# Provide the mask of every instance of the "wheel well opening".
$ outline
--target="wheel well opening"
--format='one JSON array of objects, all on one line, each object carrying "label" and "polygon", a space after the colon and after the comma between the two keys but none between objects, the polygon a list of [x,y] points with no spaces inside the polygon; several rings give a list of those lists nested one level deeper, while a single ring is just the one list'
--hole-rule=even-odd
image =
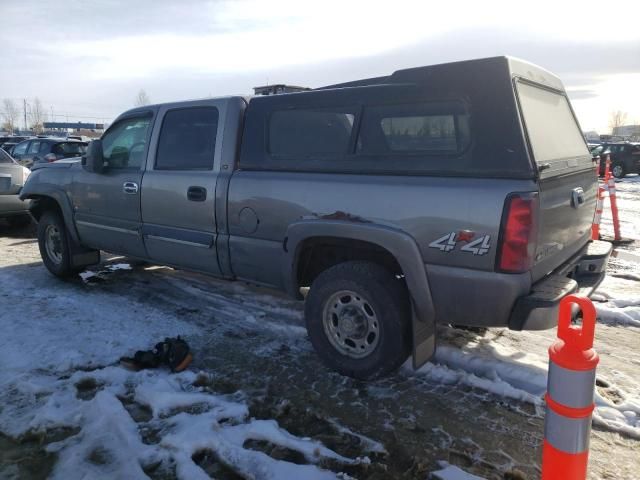
[{"label": "wheel well opening", "polygon": [[32,216],[38,221],[39,221],[43,214],[47,211],[53,210],[62,216],[62,212],[56,200],[50,197],[42,196],[38,196],[31,199],[31,203],[29,209]]},{"label": "wheel well opening", "polygon": [[348,261],[369,261],[381,265],[395,275],[402,276],[403,272],[395,257],[386,249],[376,244],[366,241],[335,237],[316,237],[305,241],[301,247],[297,265],[296,278],[298,287],[308,287],[319,274],[333,266]]}]

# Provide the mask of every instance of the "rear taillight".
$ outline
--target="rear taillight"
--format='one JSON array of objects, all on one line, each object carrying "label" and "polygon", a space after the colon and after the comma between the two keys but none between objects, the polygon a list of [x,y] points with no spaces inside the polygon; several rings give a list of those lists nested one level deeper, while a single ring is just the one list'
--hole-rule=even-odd
[{"label": "rear taillight", "polygon": [[503,213],[498,251],[497,269],[503,272],[516,273],[527,271],[532,267],[533,263],[537,230],[538,208],[538,196],[536,192],[510,194],[506,199]]}]

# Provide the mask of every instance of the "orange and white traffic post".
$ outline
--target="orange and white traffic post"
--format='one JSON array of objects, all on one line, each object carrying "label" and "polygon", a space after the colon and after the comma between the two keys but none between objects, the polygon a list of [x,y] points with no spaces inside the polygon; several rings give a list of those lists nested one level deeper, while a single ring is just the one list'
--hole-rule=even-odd
[{"label": "orange and white traffic post", "polygon": [[[591,237],[594,241],[600,239],[600,225],[604,208],[604,190],[608,191],[608,195],[611,207],[613,228],[614,228],[614,238],[611,242],[616,244],[628,242],[632,240],[622,239],[620,229],[620,224],[619,213],[616,194],[615,179],[611,172],[611,164],[610,155],[607,154],[605,162],[605,169],[603,183],[605,185],[599,184],[597,196],[596,209],[592,224],[592,233]],[[597,170],[599,175],[600,167],[600,162],[599,160]]]},{"label": "orange and white traffic post", "polygon": [[607,185],[612,214],[612,218],[614,230],[614,241],[621,241],[619,214],[617,204],[616,192],[614,176],[610,174],[607,180]]},{"label": "orange and white traffic post", "polygon": [[605,188],[599,184],[598,187],[595,215],[592,224],[592,240],[599,240],[600,236],[600,226],[604,205],[604,194]]},{"label": "orange and white traffic post", "polygon": [[605,161],[605,166],[604,181],[606,182],[611,175],[611,171],[610,169],[611,165],[610,154],[607,154]]},{"label": "orange and white traffic post", "polygon": [[[543,450],[542,473],[542,480],[586,480],[592,415],[594,407],[594,396],[596,368],[600,358],[593,348],[596,317],[595,307],[587,297],[576,295],[568,295],[561,300],[559,310],[558,338],[549,349],[550,358],[546,399],[546,409]],[[571,324],[573,305],[577,305],[582,312],[582,322],[580,326]]]}]

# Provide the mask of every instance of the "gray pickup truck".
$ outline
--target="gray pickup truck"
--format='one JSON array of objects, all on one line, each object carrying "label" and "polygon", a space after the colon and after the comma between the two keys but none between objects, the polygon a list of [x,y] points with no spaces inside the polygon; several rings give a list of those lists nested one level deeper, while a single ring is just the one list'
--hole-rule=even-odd
[{"label": "gray pickup truck", "polygon": [[395,370],[412,352],[414,367],[426,362],[436,350],[436,324],[508,327],[515,330],[552,328],[556,323],[559,299],[571,292],[591,293],[603,279],[611,245],[589,239],[597,192],[596,170],[561,82],[556,76],[531,64],[504,56],[401,70],[389,75],[296,93],[256,97],[234,96],[140,107],[121,114],[99,140],[92,142],[82,161],[50,164],[34,169],[20,196],[31,201],[31,213],[39,222],[38,239],[44,264],[55,276],[67,276],[98,260],[100,250],[284,290],[305,303],[305,319],[311,342],[323,361],[338,372],[359,378],[371,378]]}]

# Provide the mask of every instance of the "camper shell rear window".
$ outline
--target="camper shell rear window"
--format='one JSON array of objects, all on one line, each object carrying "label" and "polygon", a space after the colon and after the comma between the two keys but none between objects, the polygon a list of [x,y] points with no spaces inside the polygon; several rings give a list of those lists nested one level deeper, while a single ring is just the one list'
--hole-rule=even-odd
[{"label": "camper shell rear window", "polygon": [[591,167],[591,157],[582,133],[571,108],[568,98],[564,92],[559,92],[526,82],[518,81],[517,86],[517,91],[523,118],[533,158],[542,172],[556,173],[582,166]]}]

